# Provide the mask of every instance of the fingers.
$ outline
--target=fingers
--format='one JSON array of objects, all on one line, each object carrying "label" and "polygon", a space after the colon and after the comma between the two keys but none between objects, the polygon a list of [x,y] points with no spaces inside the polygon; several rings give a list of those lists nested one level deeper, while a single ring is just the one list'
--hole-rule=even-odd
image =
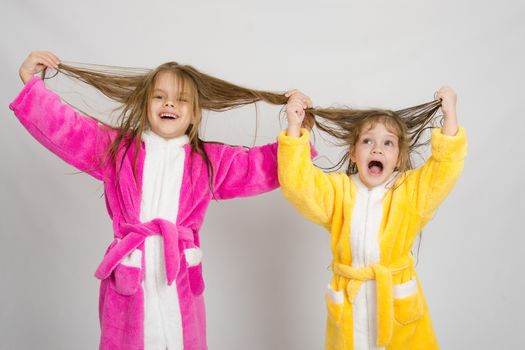
[{"label": "fingers", "polygon": [[61,63],[60,59],[54,54],[50,52],[44,52],[46,53],[46,57],[50,63],[51,63],[53,68],[58,69],[58,68]]},{"label": "fingers", "polygon": [[24,84],[28,82],[32,78],[34,74],[40,73],[42,71],[47,67],[58,69],[60,62],[59,58],[51,52],[45,51],[32,51],[23,62],[20,67],[19,71],[19,75]]},{"label": "fingers", "polygon": [[291,98],[290,97],[286,105],[299,105],[302,110],[303,110],[309,107],[308,106],[307,102],[303,99],[295,97]]},{"label": "fingers", "polygon": [[35,51],[31,53],[29,57],[31,61],[35,64],[41,64],[45,66],[57,69],[60,63],[60,59],[54,54],[50,52],[46,51]]},{"label": "fingers", "polygon": [[285,93],[284,95],[289,98],[288,103],[292,101],[299,101],[303,104],[303,109],[314,107],[311,99],[300,91],[296,89],[294,89]]},{"label": "fingers", "polygon": [[456,94],[454,90],[449,86],[444,86],[434,93],[434,95],[435,99],[439,99],[443,100],[444,98],[448,98],[455,97]]},{"label": "fingers", "polygon": [[451,87],[447,86],[442,86],[435,94],[435,98],[441,101],[440,107],[446,122],[450,118],[454,119],[456,114],[457,97],[456,93]]},{"label": "fingers", "polygon": [[312,108],[313,106],[312,100],[296,88],[285,93],[285,95],[288,99],[286,106],[286,112],[288,120],[288,124],[287,135],[296,137],[300,136],[300,128],[304,127],[310,130],[314,124],[313,116],[305,111],[308,108]]},{"label": "fingers", "polygon": [[289,97],[295,93],[300,92],[299,90],[295,89],[288,91],[284,94],[287,97]]}]

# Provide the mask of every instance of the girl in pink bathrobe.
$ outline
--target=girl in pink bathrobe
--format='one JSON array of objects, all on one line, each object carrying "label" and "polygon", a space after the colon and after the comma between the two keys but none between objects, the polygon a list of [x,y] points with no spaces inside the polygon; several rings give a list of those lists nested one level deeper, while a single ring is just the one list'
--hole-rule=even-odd
[{"label": "girl in pink bathrobe", "polygon": [[[202,109],[221,110],[262,100],[276,104],[285,104],[287,99],[284,95],[245,89],[201,73],[191,67],[169,62],[145,73],[121,74],[72,67],[62,64],[54,54],[47,52],[33,52],[23,61],[19,73],[25,86],[10,106],[24,127],[43,145],[68,163],[102,181],[108,212],[113,222],[114,238],[95,274],[101,280],[99,312],[101,327],[100,349],[109,350],[169,349],[206,350],[205,317],[199,231],[210,200],[257,195],[278,188],[276,143],[249,149],[201,141],[197,135]],[[33,76],[49,67],[86,82],[123,105],[119,127],[113,127],[81,114],[61,101],[60,97],[46,88],[42,79]]]}]

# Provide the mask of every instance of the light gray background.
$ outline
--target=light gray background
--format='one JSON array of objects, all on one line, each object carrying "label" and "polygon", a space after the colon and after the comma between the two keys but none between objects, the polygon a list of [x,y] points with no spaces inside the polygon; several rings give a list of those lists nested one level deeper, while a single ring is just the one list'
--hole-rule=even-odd
[{"label": "light gray background", "polygon": [[[92,275],[112,237],[110,222],[106,214],[101,185],[86,175],[77,173],[34,141],[7,108],[22,86],[17,74],[19,65],[31,50],[44,49],[55,52],[62,60],[137,67],[154,67],[170,59],[190,64],[210,74],[251,87],[275,90],[301,88],[318,106],[342,105],[399,108],[429,101],[437,88],[445,83],[457,88],[459,119],[469,134],[469,153],[463,176],[424,233],[417,266],[438,336],[443,349],[495,349],[522,348],[525,310],[522,254],[525,242],[522,226],[525,193],[523,160],[525,55],[525,5],[521,0],[511,1],[341,1],[120,1],[10,0],[0,4],[1,127],[0,218],[0,349],[95,349],[98,345],[99,328],[97,314],[98,282]],[[327,268],[330,263],[328,236],[321,228],[304,220],[276,191],[258,197],[211,203],[201,234],[204,253],[209,348],[213,349],[322,349],[325,315],[323,293],[330,274]],[[252,144],[256,121],[253,106],[235,112],[208,116],[204,136],[208,139],[247,145]],[[279,108],[261,105],[257,144],[273,141],[280,127]],[[318,142],[319,152],[335,160],[339,150]]]}]

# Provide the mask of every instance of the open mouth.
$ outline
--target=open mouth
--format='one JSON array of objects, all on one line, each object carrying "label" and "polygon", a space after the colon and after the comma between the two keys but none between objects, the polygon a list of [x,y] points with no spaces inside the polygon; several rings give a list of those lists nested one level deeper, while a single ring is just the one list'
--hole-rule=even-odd
[{"label": "open mouth", "polygon": [[373,175],[381,175],[383,171],[384,167],[381,161],[373,160],[368,163],[368,169],[370,174]]},{"label": "open mouth", "polygon": [[174,120],[179,118],[180,117],[174,114],[168,113],[162,113],[160,116],[161,119],[166,120]]}]

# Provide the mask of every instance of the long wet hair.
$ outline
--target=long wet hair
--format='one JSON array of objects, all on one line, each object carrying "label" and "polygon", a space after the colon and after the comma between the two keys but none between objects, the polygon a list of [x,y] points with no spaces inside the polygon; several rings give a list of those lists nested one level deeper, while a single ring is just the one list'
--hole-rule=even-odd
[{"label": "long wet hair", "polygon": [[[236,85],[201,72],[189,65],[183,65],[176,62],[167,62],[154,69],[137,69],[97,65],[73,64],[60,64],[58,72],[83,82],[95,88],[112,100],[120,104],[117,126],[110,126],[119,133],[109,147],[103,161],[115,163],[118,173],[125,156],[134,142],[135,146],[133,158],[133,172],[136,180],[136,163],[143,133],[147,127],[147,114],[149,102],[157,76],[161,73],[168,72],[176,75],[180,84],[179,90],[184,92],[187,87],[192,97],[193,120],[187,131],[192,149],[204,159],[207,165],[210,188],[213,192],[213,177],[214,171],[199,135],[199,127],[201,119],[201,110],[223,111],[260,101],[276,105],[285,105],[289,99],[281,93],[250,89]],[[353,146],[357,140],[362,126],[375,121],[382,120],[399,132],[398,137],[406,139],[403,151],[407,157],[401,170],[412,168],[409,153],[426,142],[421,139],[422,133],[427,129],[432,127],[431,123],[440,105],[440,100],[397,111],[379,110],[364,110],[345,108],[309,108],[302,126],[311,128],[314,124],[322,131],[335,138],[340,145]],[[338,169],[348,162],[347,173],[354,173],[356,169],[347,152],[332,169]],[[120,160],[120,167],[118,156],[122,147],[125,149]]]},{"label": "long wet hair", "polygon": [[[58,72],[92,86],[106,96],[120,105],[117,126],[110,126],[118,132],[117,136],[109,146],[99,166],[112,162],[117,170],[117,179],[125,156],[134,143],[133,173],[136,180],[136,163],[141,144],[142,134],[148,127],[147,116],[149,103],[158,75],[167,72],[175,75],[178,79],[180,91],[187,91],[191,97],[191,105],[193,118],[187,132],[192,149],[204,159],[207,165],[210,189],[213,193],[214,169],[203,145],[203,141],[199,136],[199,127],[202,115],[201,110],[224,111],[237,107],[261,101],[278,105],[286,104],[288,99],[281,93],[262,91],[242,87],[208,75],[201,72],[189,65],[182,65],[176,62],[167,62],[154,69],[134,69],[108,66],[77,64],[60,64]],[[125,151],[118,160],[122,147]]]},{"label": "long wet hair", "polygon": [[346,165],[346,175],[356,174],[358,170],[356,164],[351,160],[349,151],[354,148],[359,138],[361,132],[365,126],[372,126],[376,123],[381,123],[398,137],[399,153],[397,171],[402,172],[413,168],[413,163],[410,156],[415,150],[429,143],[428,138],[424,138],[425,130],[435,127],[436,114],[440,107],[441,101],[438,100],[397,111],[381,109],[362,109],[340,108],[314,109],[307,109],[307,112],[321,118],[315,118],[315,124],[319,129],[333,138],[336,145],[345,147],[348,151],[344,153],[334,166],[328,168],[328,170],[336,170],[342,168]]}]

